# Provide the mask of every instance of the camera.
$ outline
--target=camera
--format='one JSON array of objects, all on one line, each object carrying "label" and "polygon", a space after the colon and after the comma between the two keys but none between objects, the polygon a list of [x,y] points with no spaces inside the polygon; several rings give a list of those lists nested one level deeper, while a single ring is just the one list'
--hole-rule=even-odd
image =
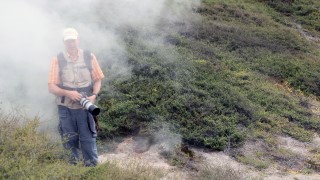
[{"label": "camera", "polygon": [[84,94],[83,96],[80,100],[80,104],[94,116],[95,116],[99,115],[100,111],[100,108],[95,105],[88,100]]}]

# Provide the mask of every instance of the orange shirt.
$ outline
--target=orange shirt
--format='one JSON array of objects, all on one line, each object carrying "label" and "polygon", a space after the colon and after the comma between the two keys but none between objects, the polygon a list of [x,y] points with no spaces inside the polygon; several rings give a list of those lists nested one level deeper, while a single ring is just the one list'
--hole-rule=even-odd
[{"label": "orange shirt", "polygon": [[[51,62],[50,67],[49,75],[48,84],[60,84],[59,66],[57,57],[54,57]],[[104,78],[104,75],[100,67],[94,54],[90,54],[92,55],[92,70],[91,74],[92,76],[92,80],[95,81],[100,80]]]}]

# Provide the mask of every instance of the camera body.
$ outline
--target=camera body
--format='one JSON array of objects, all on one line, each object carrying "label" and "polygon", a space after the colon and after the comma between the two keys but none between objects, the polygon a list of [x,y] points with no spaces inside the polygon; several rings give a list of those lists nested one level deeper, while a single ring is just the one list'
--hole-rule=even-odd
[{"label": "camera body", "polygon": [[80,102],[80,104],[94,116],[95,116],[99,115],[100,111],[100,108],[95,105],[89,100],[86,97],[86,93],[81,93],[83,97],[81,98],[79,102]]}]

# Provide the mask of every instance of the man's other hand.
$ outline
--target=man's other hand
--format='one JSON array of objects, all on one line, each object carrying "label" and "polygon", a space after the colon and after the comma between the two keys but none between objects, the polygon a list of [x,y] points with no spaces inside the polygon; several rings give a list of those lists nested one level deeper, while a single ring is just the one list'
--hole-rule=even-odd
[{"label": "man's other hand", "polygon": [[67,96],[69,98],[74,101],[80,101],[81,97],[82,99],[82,94],[78,93],[80,92],[74,91],[68,91]]},{"label": "man's other hand", "polygon": [[86,98],[89,100],[90,100],[90,102],[94,104],[96,100],[96,95],[93,95]]}]

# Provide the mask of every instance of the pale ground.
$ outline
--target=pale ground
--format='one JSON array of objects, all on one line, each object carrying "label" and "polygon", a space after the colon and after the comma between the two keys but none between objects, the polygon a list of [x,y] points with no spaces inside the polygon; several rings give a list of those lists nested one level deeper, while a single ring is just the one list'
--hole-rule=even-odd
[{"label": "pale ground", "polygon": [[[117,145],[114,151],[99,156],[100,162],[101,163],[108,161],[112,161],[125,168],[134,162],[135,163],[158,169],[165,173],[165,177],[162,179],[194,179],[194,173],[191,169],[179,168],[169,165],[165,159],[158,154],[164,149],[165,144],[156,144],[146,148],[146,143],[138,144],[133,137],[129,137]],[[271,164],[267,169],[259,171],[253,167],[241,163],[232,158],[225,152],[206,152],[202,149],[197,149],[193,148],[191,150],[194,152],[194,156],[201,157],[202,160],[194,165],[196,166],[205,164],[214,167],[230,167],[243,175],[243,179],[253,179],[276,180],[320,180],[320,174],[313,173],[311,174],[303,174],[298,172],[297,170],[289,169],[278,164]],[[290,137],[278,136],[278,147],[285,149],[295,154],[301,158],[307,159],[314,155],[309,151],[312,149],[320,149],[320,139],[319,135],[315,135],[313,141],[308,143],[298,141]],[[246,153],[253,154],[263,147],[263,142],[258,140],[253,142],[248,141],[243,145],[242,150]],[[309,107],[315,116],[320,117],[320,102],[313,99],[308,99]]]},{"label": "pale ground", "polygon": [[181,171],[177,168],[169,165],[164,158],[162,158],[159,154],[159,146],[155,145],[150,147],[148,151],[141,153],[139,153],[135,152],[135,146],[136,146],[135,142],[132,137],[129,137],[119,144],[114,152],[101,155],[99,158],[100,163],[103,163],[107,161],[115,162],[117,164],[121,167],[126,168],[126,166],[130,166],[130,164],[135,163],[145,166],[150,167],[161,170],[162,171],[166,173],[165,179],[179,179],[187,179],[187,173],[185,173]]},{"label": "pale ground", "polygon": [[[133,162],[155,168],[165,172],[166,176],[162,179],[192,179],[192,171],[183,170],[169,165],[164,158],[159,155],[161,145],[152,145],[147,151],[140,153],[135,152],[135,142],[131,136],[120,143],[119,143],[115,151],[111,153],[107,153],[100,156],[99,155],[100,163],[108,161],[114,162],[124,168]],[[203,159],[201,163],[210,165],[214,167],[231,167],[235,170],[242,173],[244,179],[250,179],[281,180],[320,180],[320,174],[300,174],[294,171],[290,171],[282,172],[278,165],[271,165],[268,169],[260,171],[256,170],[252,167],[240,163],[235,160],[223,152],[205,152],[201,149],[193,149],[195,156],[199,156]],[[279,137],[279,146],[289,149],[304,156],[309,156],[310,154],[306,148],[307,144],[300,142],[289,137]],[[316,136],[314,142],[320,146],[320,138]],[[250,148],[253,147],[250,143]]]},{"label": "pale ground", "polygon": [[313,35],[306,30],[307,29],[301,28],[303,27],[299,24],[295,24],[297,29],[299,33],[309,41],[313,42],[319,45],[318,46],[320,45],[320,37],[318,37],[314,35]]},{"label": "pale ground", "polygon": [[[108,161],[114,162],[121,167],[125,168],[134,162],[135,163],[140,164],[157,169],[165,173],[165,177],[162,179],[194,179],[194,173],[191,169],[183,168],[179,168],[169,165],[166,160],[158,154],[163,150],[165,144],[156,144],[146,148],[146,143],[142,143],[141,145],[135,141],[133,137],[129,137],[117,145],[115,150],[109,153],[105,153],[99,157],[101,163]],[[194,152],[194,156],[201,157],[201,161],[197,162],[194,166],[203,165],[209,165],[213,167],[230,167],[243,175],[243,179],[253,179],[276,180],[320,180],[320,174],[313,173],[311,174],[303,174],[298,172],[297,170],[289,169],[278,164],[271,164],[267,169],[259,171],[253,167],[241,163],[232,158],[225,152],[206,152],[202,149],[197,149],[194,148],[190,149]],[[320,149],[320,137],[316,133],[313,141],[308,143],[298,141],[290,137],[278,136],[278,147],[285,149],[305,159],[312,157],[311,149]],[[263,147],[263,142],[258,140],[253,142],[248,141],[243,145],[242,150],[246,153],[253,154]],[[320,102],[312,98],[307,98],[308,104],[310,109],[314,115],[320,117]]]}]

